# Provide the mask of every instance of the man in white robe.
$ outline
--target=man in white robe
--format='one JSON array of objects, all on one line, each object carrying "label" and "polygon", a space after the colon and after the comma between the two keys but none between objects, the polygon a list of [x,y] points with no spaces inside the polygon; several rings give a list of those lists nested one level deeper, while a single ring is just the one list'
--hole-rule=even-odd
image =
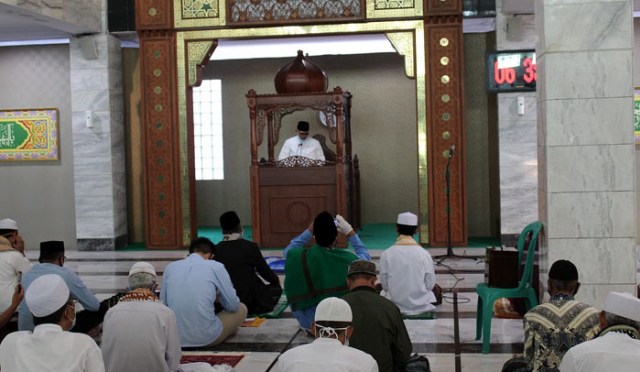
[{"label": "man in white robe", "polygon": [[610,370],[618,372],[634,372],[640,370],[640,299],[629,293],[610,292],[605,300],[604,308],[599,317],[601,330],[597,338],[582,343],[570,348],[564,356],[559,367],[560,372],[598,372]]},{"label": "man in white robe", "polygon": [[177,326],[175,313],[169,308],[160,302],[155,294],[157,277],[154,267],[148,262],[137,262],[131,268],[129,274],[129,285],[130,291],[124,296],[120,298],[118,304],[107,312],[104,319],[102,341],[102,352],[107,372],[135,372],[142,371],[173,372],[178,371],[181,354],[180,340]]},{"label": "man in white robe", "polygon": [[46,274],[35,279],[26,291],[24,300],[33,316],[35,327],[33,331],[20,331],[9,334],[0,345],[0,367],[1,371],[104,372],[104,365],[100,349],[92,338],[85,334],[68,332],[75,320],[75,306],[65,281],[58,274]]},{"label": "man in white robe", "polygon": [[300,156],[319,161],[324,161],[326,160],[320,143],[316,139],[309,137],[309,123],[305,121],[298,122],[296,131],[297,135],[287,139],[284,143],[278,156],[278,160],[282,160],[292,156]]},{"label": "man in white robe", "polygon": [[380,281],[382,288],[381,295],[392,301],[404,315],[414,315],[434,310],[435,306],[431,303],[437,302],[433,289],[436,277],[433,261],[428,251],[418,244],[413,238],[418,226],[418,219],[416,215],[409,212],[398,214],[396,229],[399,233],[396,243],[382,253],[380,260]]}]

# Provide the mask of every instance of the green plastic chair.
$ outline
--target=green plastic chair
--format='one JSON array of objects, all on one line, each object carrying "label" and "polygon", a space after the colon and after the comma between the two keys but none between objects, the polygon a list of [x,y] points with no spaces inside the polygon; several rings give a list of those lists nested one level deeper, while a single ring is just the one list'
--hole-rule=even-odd
[{"label": "green plastic chair", "polygon": [[476,323],[476,340],[479,340],[482,334],[482,354],[488,354],[490,345],[491,322],[493,315],[493,306],[495,301],[500,298],[525,298],[526,311],[538,305],[537,297],[532,284],[535,249],[538,237],[542,229],[542,222],[533,222],[524,228],[519,237],[518,242],[518,263],[521,263],[525,248],[525,241],[528,234],[532,234],[528,245],[526,261],[518,286],[514,288],[505,288],[489,287],[487,283],[479,283],[476,287],[476,291],[478,295]]}]

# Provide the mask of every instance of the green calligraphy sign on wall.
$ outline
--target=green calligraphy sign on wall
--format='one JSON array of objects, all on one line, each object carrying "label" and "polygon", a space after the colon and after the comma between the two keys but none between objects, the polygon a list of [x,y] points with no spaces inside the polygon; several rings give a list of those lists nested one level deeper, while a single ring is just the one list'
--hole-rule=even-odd
[{"label": "green calligraphy sign on wall", "polygon": [[58,141],[58,109],[27,109],[25,110],[0,110],[0,161],[43,160],[59,160]]}]

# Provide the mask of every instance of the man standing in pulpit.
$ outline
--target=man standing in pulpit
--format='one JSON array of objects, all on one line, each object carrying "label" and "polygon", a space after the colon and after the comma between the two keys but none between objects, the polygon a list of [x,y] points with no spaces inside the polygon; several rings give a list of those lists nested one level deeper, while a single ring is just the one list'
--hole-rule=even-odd
[{"label": "man standing in pulpit", "polygon": [[309,136],[309,123],[305,121],[299,121],[296,128],[297,135],[287,139],[284,143],[277,160],[282,160],[292,156],[300,156],[312,159],[318,161],[326,161],[320,142]]}]

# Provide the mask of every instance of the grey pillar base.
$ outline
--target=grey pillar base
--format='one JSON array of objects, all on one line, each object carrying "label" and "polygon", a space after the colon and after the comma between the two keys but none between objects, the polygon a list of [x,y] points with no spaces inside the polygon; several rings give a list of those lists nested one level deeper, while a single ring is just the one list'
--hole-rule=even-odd
[{"label": "grey pillar base", "polygon": [[78,251],[113,251],[117,249],[121,248],[127,245],[128,240],[127,235],[123,235],[115,238],[95,239],[78,239],[76,245]]}]

